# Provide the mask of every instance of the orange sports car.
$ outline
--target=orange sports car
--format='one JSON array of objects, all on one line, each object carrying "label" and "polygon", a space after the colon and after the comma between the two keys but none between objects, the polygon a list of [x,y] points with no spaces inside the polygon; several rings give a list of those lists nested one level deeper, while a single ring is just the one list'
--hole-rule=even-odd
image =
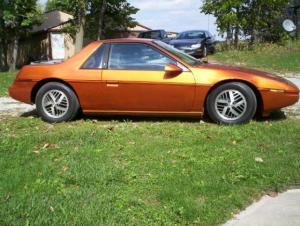
[{"label": "orange sports car", "polygon": [[157,115],[155,116],[172,115],[199,116],[205,113],[215,122],[226,124],[236,124],[249,122],[257,113],[267,115],[273,110],[292,105],[299,100],[299,89],[292,83],[282,78],[260,71],[205,63],[190,56],[160,41],[141,39],[116,39],[96,42],[89,45],[73,57],[62,63],[52,64],[39,64],[24,66],[18,74],[13,84],[9,89],[10,96],[17,100],[30,104],[36,104],[37,112],[43,120],[53,123],[73,120],[79,111],[88,114]]}]

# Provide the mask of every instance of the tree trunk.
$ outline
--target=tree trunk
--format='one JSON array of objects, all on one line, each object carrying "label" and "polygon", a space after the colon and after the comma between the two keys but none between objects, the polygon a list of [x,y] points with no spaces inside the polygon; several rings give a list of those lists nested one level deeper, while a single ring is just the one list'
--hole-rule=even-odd
[{"label": "tree trunk", "polygon": [[2,40],[0,40],[0,71],[2,71],[4,67],[4,62],[3,51],[3,47]]},{"label": "tree trunk", "polygon": [[19,46],[18,38],[15,36],[13,44],[12,52],[11,57],[9,64],[9,72],[14,72],[16,69],[17,58],[18,50],[18,44]]},{"label": "tree trunk", "polygon": [[2,44],[3,44],[2,48],[3,47],[2,51],[4,52],[2,52],[3,56],[3,69],[5,72],[8,68],[8,50],[7,41],[3,39]]},{"label": "tree trunk", "polygon": [[237,49],[238,49],[239,38],[239,34],[240,30],[239,26],[237,25],[235,29],[234,38],[234,48]]},{"label": "tree trunk", "polygon": [[227,29],[226,44],[227,48],[231,47],[230,46],[230,45],[232,38],[232,33],[231,29],[230,24],[228,24]]},{"label": "tree trunk", "polygon": [[251,35],[250,42],[250,46],[253,46],[255,41],[255,36],[253,28],[251,31],[250,37]]},{"label": "tree trunk", "polygon": [[[5,66],[4,57],[4,40],[5,40],[3,36],[5,35],[0,35],[3,37],[0,37],[0,71],[3,71]],[[4,21],[2,17],[0,17],[0,31],[3,32],[5,28],[5,26]]]},{"label": "tree trunk", "polygon": [[104,22],[104,17],[106,9],[107,4],[106,0],[102,0],[102,4],[99,14],[99,22],[98,33],[97,40],[101,40],[102,34],[103,34]]},{"label": "tree trunk", "polygon": [[2,39],[0,45],[0,71],[4,71],[8,70],[7,57],[7,47],[6,40]]},{"label": "tree trunk", "polygon": [[300,30],[299,19],[298,10],[300,7],[300,6],[299,6],[295,8],[294,11],[294,21],[296,25],[296,38],[298,39],[300,35]]},{"label": "tree trunk", "polygon": [[238,20],[239,21],[236,21],[234,33],[234,48],[237,49],[238,49],[239,36],[240,30],[239,22],[240,14],[240,9],[238,8],[236,8],[236,12]]},{"label": "tree trunk", "polygon": [[79,23],[79,27],[78,30],[76,34],[75,41],[75,51],[76,53],[80,51],[82,49],[83,45],[84,35],[85,19],[85,15],[84,14],[78,19]]}]

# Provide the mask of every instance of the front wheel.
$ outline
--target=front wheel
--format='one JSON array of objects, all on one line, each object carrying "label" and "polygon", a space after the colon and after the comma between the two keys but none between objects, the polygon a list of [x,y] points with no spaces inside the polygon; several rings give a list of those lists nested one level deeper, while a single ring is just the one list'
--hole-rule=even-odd
[{"label": "front wheel", "polygon": [[256,112],[257,108],[257,100],[255,95],[253,91],[250,87],[245,84],[237,82],[233,82],[231,83],[227,83],[218,87],[211,92],[207,98],[206,105],[206,111],[208,115],[214,122],[222,124],[240,124],[249,122],[254,116]]},{"label": "front wheel", "polygon": [[77,115],[79,111],[80,106],[77,97],[71,88],[61,83],[55,82],[50,82],[41,87],[38,92],[36,96],[36,103],[37,111],[40,117],[45,121],[52,123],[56,123],[73,120]]}]

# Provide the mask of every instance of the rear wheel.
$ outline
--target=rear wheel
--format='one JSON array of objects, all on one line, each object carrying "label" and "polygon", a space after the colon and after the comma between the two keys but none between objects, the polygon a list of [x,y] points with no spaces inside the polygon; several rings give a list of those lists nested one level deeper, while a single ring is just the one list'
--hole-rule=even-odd
[{"label": "rear wheel", "polygon": [[40,117],[44,120],[51,123],[56,123],[73,120],[77,115],[79,111],[80,107],[77,97],[71,88],[61,83],[55,82],[50,82],[41,87],[38,92],[36,96],[36,103],[37,111]]},{"label": "rear wheel", "polygon": [[232,82],[220,86],[213,90],[209,95],[206,102],[206,110],[209,116],[214,122],[224,124],[240,124],[249,122],[254,116],[256,112],[257,106],[257,100],[255,95],[253,91],[250,87],[245,84],[237,82]]}]

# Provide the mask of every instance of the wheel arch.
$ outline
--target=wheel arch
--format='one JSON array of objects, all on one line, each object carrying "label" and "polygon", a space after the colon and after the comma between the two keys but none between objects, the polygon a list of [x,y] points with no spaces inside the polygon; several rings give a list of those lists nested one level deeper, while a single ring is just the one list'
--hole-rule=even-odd
[{"label": "wheel arch", "polygon": [[228,79],[219,82],[213,85],[209,90],[205,98],[204,108],[206,108],[206,105],[207,99],[210,93],[215,89],[220,86],[228,83],[237,82],[242,83],[250,87],[254,93],[256,97],[257,101],[257,108],[255,116],[261,116],[263,112],[264,107],[263,104],[263,99],[261,94],[255,85],[254,86],[251,82],[239,79]]},{"label": "wheel arch", "polygon": [[46,78],[48,79],[44,79],[40,81],[36,84],[35,85],[32,90],[31,93],[31,102],[34,103],[35,103],[35,99],[38,92],[41,87],[46,84],[50,82],[57,82],[65,85],[71,89],[75,94],[79,102],[80,102],[80,100],[75,90],[70,84],[65,81],[61,79],[55,78]]}]

